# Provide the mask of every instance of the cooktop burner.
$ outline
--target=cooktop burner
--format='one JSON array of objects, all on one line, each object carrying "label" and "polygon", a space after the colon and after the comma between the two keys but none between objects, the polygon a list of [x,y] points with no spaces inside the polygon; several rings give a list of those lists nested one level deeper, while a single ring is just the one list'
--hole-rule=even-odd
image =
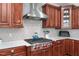
[{"label": "cooktop burner", "polygon": [[31,44],[40,43],[51,42],[53,40],[42,38],[41,38],[34,40],[32,39],[28,39],[24,40]]}]

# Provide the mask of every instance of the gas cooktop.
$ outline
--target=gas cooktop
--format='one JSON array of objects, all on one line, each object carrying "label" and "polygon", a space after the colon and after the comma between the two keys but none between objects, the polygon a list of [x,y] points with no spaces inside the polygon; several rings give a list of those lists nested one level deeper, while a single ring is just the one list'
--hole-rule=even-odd
[{"label": "gas cooktop", "polygon": [[25,41],[31,44],[40,43],[51,42],[53,40],[42,38],[40,38],[35,40],[31,39],[25,39]]}]

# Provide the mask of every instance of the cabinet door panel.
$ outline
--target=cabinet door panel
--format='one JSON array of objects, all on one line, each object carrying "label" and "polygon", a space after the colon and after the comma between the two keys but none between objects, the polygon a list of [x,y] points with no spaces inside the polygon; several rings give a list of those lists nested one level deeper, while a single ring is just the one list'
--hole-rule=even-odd
[{"label": "cabinet door panel", "polygon": [[61,27],[61,7],[57,8],[55,10],[55,27],[56,29],[60,29]]},{"label": "cabinet door panel", "polygon": [[22,26],[23,28],[22,15],[22,2],[21,4],[19,3],[0,3],[0,27],[5,27],[3,28],[8,27],[14,27],[12,28],[17,27],[15,28],[19,27],[21,28]]},{"label": "cabinet door panel", "polygon": [[58,45],[58,56],[63,56],[64,54],[64,46],[62,45]]},{"label": "cabinet door panel", "polygon": [[42,27],[45,28],[49,28],[50,26],[50,19],[49,21],[50,17],[50,7],[48,5],[42,8],[44,13],[48,16],[48,19],[43,20],[42,23]]},{"label": "cabinet door panel", "polygon": [[42,22],[42,27],[45,28],[54,28],[55,24],[54,25],[55,21],[54,23],[55,17],[54,18],[55,13],[54,10],[55,12],[55,6],[49,5],[51,4],[47,4],[43,6],[43,11],[48,17],[48,19],[43,21]]},{"label": "cabinet door panel", "polygon": [[22,4],[20,3],[15,3],[14,6],[14,10],[15,14],[14,12],[14,17],[13,24],[14,22],[14,27],[22,27]]},{"label": "cabinet door panel", "polygon": [[72,39],[65,39],[65,43],[64,41],[65,47],[65,55],[72,56],[74,55],[74,40]]},{"label": "cabinet door panel", "polygon": [[79,29],[79,7],[73,7],[72,12],[72,29]]},{"label": "cabinet door panel", "polygon": [[9,8],[8,10],[8,6],[11,6],[6,3],[2,3],[1,5],[0,3],[0,8],[2,9],[0,15],[1,13],[0,18],[1,16],[0,23],[0,27],[7,27],[11,24],[9,24],[10,19],[7,19],[7,14],[11,11],[7,11],[11,9]]},{"label": "cabinet door panel", "polygon": [[43,11],[48,17],[48,19],[43,21],[42,20],[42,24],[43,28],[55,28],[60,29],[61,25],[60,16],[61,18],[60,12],[60,10],[61,12],[60,7],[57,7],[49,4],[45,4],[43,7]]},{"label": "cabinet door panel", "polygon": [[53,28],[55,24],[54,25],[55,21],[54,18],[55,20],[54,14],[55,16],[55,8],[53,7],[54,8],[50,7],[49,15],[50,13],[49,17],[50,15],[49,19],[50,17],[49,21],[50,19],[50,27]]}]

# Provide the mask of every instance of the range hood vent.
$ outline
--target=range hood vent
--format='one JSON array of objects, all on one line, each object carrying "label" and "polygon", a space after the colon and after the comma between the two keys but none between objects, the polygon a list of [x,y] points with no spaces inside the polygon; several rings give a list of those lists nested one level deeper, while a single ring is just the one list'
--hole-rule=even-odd
[{"label": "range hood vent", "polygon": [[41,12],[37,6],[37,3],[30,3],[30,12],[29,13],[24,15],[23,18],[27,19],[36,20],[45,20],[49,17],[42,12],[42,10]]}]

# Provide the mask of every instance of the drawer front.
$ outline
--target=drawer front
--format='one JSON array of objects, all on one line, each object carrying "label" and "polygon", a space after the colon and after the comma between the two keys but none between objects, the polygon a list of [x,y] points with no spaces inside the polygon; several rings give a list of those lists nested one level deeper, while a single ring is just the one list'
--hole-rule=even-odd
[{"label": "drawer front", "polygon": [[0,52],[0,56],[6,56],[11,55],[11,49],[1,49]]},{"label": "drawer front", "polygon": [[22,55],[19,53],[23,53],[21,54],[26,55],[26,46],[21,46],[12,48],[5,49],[1,49],[0,52],[0,56],[4,56],[13,55]]},{"label": "drawer front", "polygon": [[31,53],[31,56],[42,56],[42,51],[40,50],[36,51],[32,51]]},{"label": "drawer front", "polygon": [[13,55],[14,56],[26,56],[26,51],[24,52],[20,52]]},{"label": "drawer front", "polygon": [[0,56],[11,56],[11,53],[9,52],[2,52],[1,54],[0,52]]},{"label": "drawer front", "polygon": [[14,53],[25,52],[26,50],[26,46],[18,46],[20,47],[16,47],[12,49]]}]

